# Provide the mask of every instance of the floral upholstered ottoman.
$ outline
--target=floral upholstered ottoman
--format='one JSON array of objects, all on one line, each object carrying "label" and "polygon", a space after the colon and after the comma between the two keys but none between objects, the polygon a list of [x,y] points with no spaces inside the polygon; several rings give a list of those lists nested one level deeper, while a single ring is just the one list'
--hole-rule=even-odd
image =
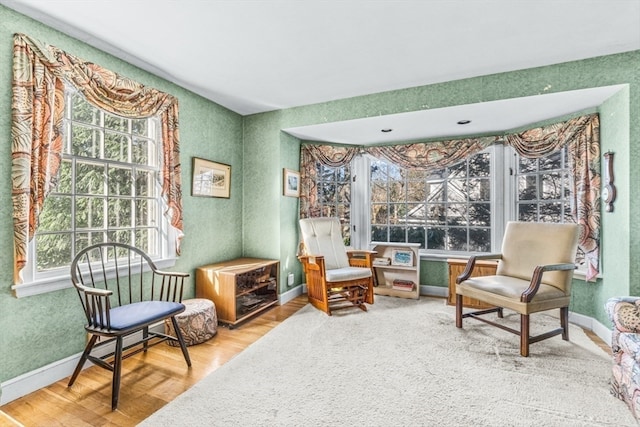
[{"label": "floral upholstered ottoman", "polygon": [[[208,340],[214,336],[217,332],[217,316],[215,306],[211,300],[201,298],[182,300],[182,302],[186,307],[185,311],[176,316],[177,323],[187,346],[198,344]],[[165,322],[165,332],[170,335],[175,335],[174,328],[169,318]],[[179,346],[178,342],[169,340],[167,343],[173,346]]]}]

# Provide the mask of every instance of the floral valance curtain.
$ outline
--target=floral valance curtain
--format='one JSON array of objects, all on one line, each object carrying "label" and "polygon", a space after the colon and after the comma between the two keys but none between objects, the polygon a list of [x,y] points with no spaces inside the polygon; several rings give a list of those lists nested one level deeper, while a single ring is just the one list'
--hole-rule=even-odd
[{"label": "floral valance curtain", "polygon": [[182,235],[183,222],[180,167],[179,156],[178,101],[173,96],[145,86],[92,63],[84,61],[57,48],[40,42],[22,34],[15,34],[13,51],[12,110],[12,190],[14,230],[14,283],[21,284],[20,272],[27,262],[27,244],[33,237],[38,225],[38,217],[42,209],[45,198],[54,186],[61,160],[62,146],[62,123],[64,108],[64,86],[69,83],[85,96],[88,102],[111,113],[128,118],[145,118],[158,115],[161,120],[163,143],[162,195],[166,198],[171,225]]},{"label": "floral valance curtain", "polygon": [[600,159],[599,118],[597,114],[593,114],[503,137],[495,136],[488,137],[390,146],[370,147],[349,147],[325,145],[303,144],[301,151],[301,193],[300,218],[320,216],[320,212],[315,185],[317,172],[316,163],[334,167],[349,163],[357,153],[367,153],[379,158],[383,158],[403,168],[415,168],[433,171],[449,166],[477,153],[499,140],[513,147],[520,155],[530,158],[541,157],[558,150],[568,144],[573,196],[572,212],[577,223],[583,225],[579,245],[586,255],[587,267],[587,281],[595,278],[599,271],[600,189]]}]

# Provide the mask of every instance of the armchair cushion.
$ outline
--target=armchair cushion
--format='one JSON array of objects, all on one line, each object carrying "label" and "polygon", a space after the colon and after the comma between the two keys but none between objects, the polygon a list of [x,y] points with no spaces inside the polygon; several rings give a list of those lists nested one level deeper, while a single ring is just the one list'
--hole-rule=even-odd
[{"label": "armchair cushion", "polygon": [[326,270],[326,282],[338,282],[352,280],[362,279],[367,278],[372,276],[371,268],[353,267],[343,267],[345,268],[329,269]]}]

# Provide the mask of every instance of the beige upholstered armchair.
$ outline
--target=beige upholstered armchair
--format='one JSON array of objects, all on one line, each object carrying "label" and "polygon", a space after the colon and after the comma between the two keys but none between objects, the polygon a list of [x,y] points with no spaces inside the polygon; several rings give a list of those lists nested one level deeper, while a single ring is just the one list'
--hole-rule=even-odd
[{"label": "beige upholstered armchair", "polygon": [[303,264],[308,292],[309,302],[315,307],[331,315],[333,311],[345,308],[358,307],[366,311],[365,303],[373,304],[374,300],[373,292],[372,251],[359,251],[353,250],[347,251],[343,242],[340,221],[336,218],[309,218],[300,220],[300,225],[305,253],[299,254],[299,260]]},{"label": "beige upholstered armchair", "polygon": [[[534,343],[562,333],[562,340],[568,340],[568,311],[570,300],[570,293],[579,233],[579,226],[575,224],[562,224],[519,222],[510,222],[507,226],[500,254],[473,256],[469,259],[465,271],[456,279],[456,326],[461,329],[463,318],[472,317],[520,336],[520,354],[525,357],[529,355],[529,344]],[[530,336],[530,314],[556,308],[560,309],[560,328],[534,337]],[[521,314],[520,331],[479,316],[497,312],[499,318],[503,318],[503,307]],[[470,277],[477,259],[499,259],[495,276]],[[493,308],[463,313],[463,296],[478,299],[495,307]]]}]

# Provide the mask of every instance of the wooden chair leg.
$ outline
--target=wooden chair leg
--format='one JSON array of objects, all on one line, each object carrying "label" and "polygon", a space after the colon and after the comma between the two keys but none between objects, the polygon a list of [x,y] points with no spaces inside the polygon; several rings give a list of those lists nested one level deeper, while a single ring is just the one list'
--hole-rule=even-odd
[{"label": "wooden chair leg", "polygon": [[456,327],[458,328],[462,328],[462,299],[463,299],[462,295],[456,294]]},{"label": "wooden chair leg", "polygon": [[116,410],[118,405],[122,363],[123,341],[123,337],[119,335],[116,339],[116,343],[114,356],[113,367],[112,395],[112,410]]},{"label": "wooden chair leg", "polygon": [[174,330],[182,351],[184,357],[187,364],[187,366],[191,367],[191,362],[184,338],[178,325],[177,321],[174,315],[171,319]]},{"label": "wooden chair leg", "polygon": [[562,334],[562,339],[566,341],[570,340],[569,339],[569,330],[568,326],[569,322],[568,318],[569,316],[569,308],[567,307],[563,307],[561,308],[560,309],[560,315],[561,327],[563,331]]},{"label": "wooden chair leg", "polygon": [[144,352],[146,353],[148,349],[148,341],[147,341],[149,333],[149,329],[148,327],[144,327],[142,331],[143,338],[144,342],[143,344]]},{"label": "wooden chair leg", "polygon": [[75,369],[68,383],[68,387],[72,386],[77,378],[92,349],[96,342],[98,337],[97,335],[91,335],[91,337],[87,344]]},{"label": "wooden chair leg", "polygon": [[529,347],[530,325],[530,320],[529,315],[521,314],[520,342],[520,352],[521,356],[525,357],[529,357]]}]

